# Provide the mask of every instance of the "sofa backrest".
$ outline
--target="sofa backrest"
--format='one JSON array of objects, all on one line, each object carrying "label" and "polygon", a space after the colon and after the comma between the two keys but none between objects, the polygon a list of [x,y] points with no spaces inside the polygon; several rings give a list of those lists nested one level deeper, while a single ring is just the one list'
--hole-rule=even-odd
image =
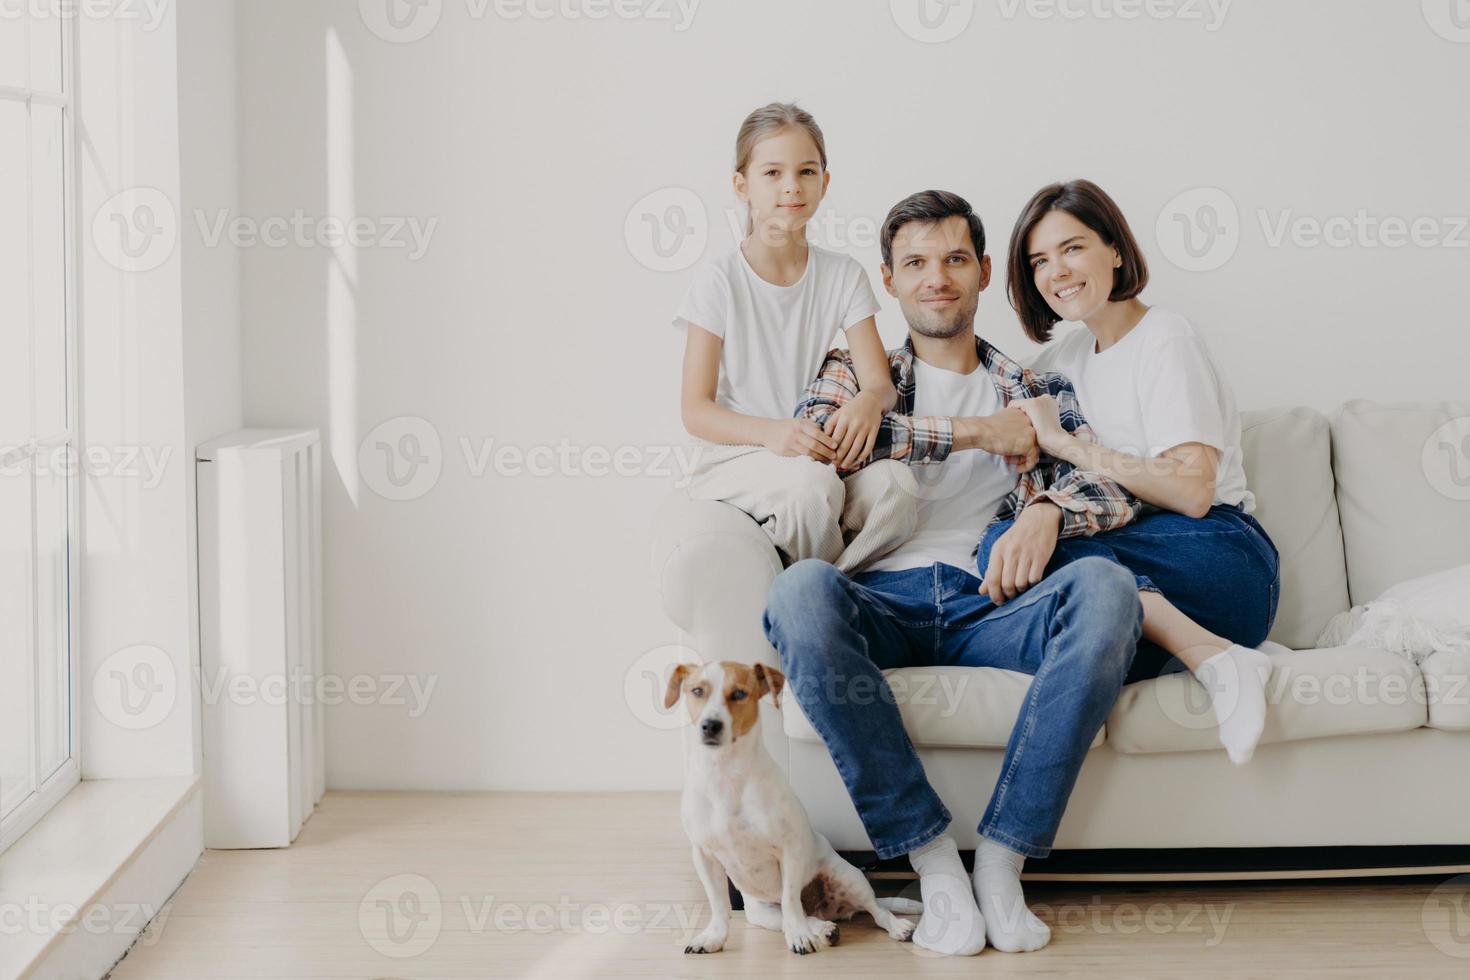
[{"label": "sofa backrest", "polygon": [[1333,616],[1348,609],[1348,583],[1332,463],[1330,428],[1327,417],[1309,408],[1295,407],[1242,412],[1242,445],[1247,482],[1257,501],[1253,515],[1269,533],[1281,556],[1281,593],[1277,617],[1269,638],[1294,649],[1310,649]]},{"label": "sofa backrest", "polygon": [[1341,517],[1351,601],[1356,605],[1371,601],[1388,588],[1405,580],[1470,563],[1470,402],[1381,403],[1359,400],[1346,403],[1332,415],[1331,428],[1337,504]]}]

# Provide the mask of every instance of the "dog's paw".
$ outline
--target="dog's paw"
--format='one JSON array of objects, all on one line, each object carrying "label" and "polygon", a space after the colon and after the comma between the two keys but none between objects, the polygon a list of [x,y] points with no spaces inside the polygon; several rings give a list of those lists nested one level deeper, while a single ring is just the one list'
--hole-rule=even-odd
[{"label": "dog's paw", "polygon": [[722,950],[728,934],[723,931],[716,932],[707,930],[696,937],[684,950],[684,954],[696,954],[715,953]]},{"label": "dog's paw", "polygon": [[801,955],[818,951],[823,948],[837,945],[840,940],[840,928],[833,922],[809,917],[803,930],[786,930],[785,937],[792,952]]},{"label": "dog's paw", "polygon": [[894,917],[891,924],[886,930],[890,937],[901,942],[910,941],[917,924],[909,919]]}]

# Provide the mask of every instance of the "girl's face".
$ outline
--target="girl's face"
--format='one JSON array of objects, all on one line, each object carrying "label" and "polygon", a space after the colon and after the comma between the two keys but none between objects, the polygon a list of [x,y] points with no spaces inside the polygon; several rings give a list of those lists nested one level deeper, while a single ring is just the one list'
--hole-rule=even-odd
[{"label": "girl's face", "polygon": [[734,186],[737,197],[749,206],[755,234],[769,237],[768,244],[784,244],[784,237],[800,232],[814,213],[825,194],[831,176],[823,168],[816,144],[804,128],[787,126],[755,144],[747,170],[734,174]]},{"label": "girl's face", "polygon": [[1086,321],[1106,305],[1113,290],[1115,270],[1121,266],[1121,258],[1116,248],[1105,244],[1098,234],[1071,214],[1062,210],[1051,210],[1035,225],[1028,238],[1027,251],[1035,286],[1056,315],[1066,321]]}]

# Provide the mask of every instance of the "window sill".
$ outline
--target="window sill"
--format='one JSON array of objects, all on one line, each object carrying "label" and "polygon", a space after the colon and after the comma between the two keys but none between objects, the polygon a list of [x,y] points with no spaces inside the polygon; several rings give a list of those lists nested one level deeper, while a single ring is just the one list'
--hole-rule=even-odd
[{"label": "window sill", "polygon": [[[103,969],[120,957],[179,881],[172,881],[157,902],[132,900],[140,893],[160,890],[158,870],[144,865],[192,867],[202,850],[202,824],[185,833],[159,837],[183,815],[198,821],[201,783],[197,776],[167,778],[83,780],[0,857],[0,977],[21,976],[62,951],[63,940],[79,939],[93,958],[109,947],[117,947]],[[166,853],[150,846],[156,842],[167,845]]]}]

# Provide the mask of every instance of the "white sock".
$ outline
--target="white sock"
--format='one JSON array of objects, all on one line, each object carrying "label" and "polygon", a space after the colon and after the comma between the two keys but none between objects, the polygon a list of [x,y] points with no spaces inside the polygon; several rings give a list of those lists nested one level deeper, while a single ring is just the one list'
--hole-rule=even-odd
[{"label": "white sock", "polygon": [[919,874],[923,912],[912,937],[914,944],[945,955],[975,955],[984,949],[986,937],[985,923],[976,904],[954,839],[946,833],[908,854],[912,867]]},{"label": "white sock", "polygon": [[1260,650],[1234,645],[1204,661],[1195,675],[1208,692],[1219,726],[1219,737],[1233,763],[1240,765],[1250,761],[1263,729],[1266,712],[1266,685],[1270,675],[1270,658]]},{"label": "white sock", "polygon": [[1020,874],[1026,857],[983,837],[976,851],[973,888],[984,918],[989,942],[996,949],[1007,952],[1035,951],[1048,944],[1052,934],[1049,927],[1032,913],[1026,905],[1020,882]]}]

